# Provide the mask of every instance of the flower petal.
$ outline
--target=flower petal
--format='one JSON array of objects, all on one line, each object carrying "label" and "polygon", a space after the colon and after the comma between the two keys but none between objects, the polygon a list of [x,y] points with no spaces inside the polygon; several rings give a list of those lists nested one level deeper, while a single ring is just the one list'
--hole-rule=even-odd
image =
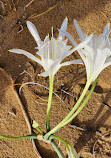
[{"label": "flower petal", "polygon": [[83,41],[87,36],[88,35],[84,34],[79,25],[76,19],[73,20],[73,21],[77,32],[81,41]]},{"label": "flower petal", "polygon": [[65,36],[62,32],[62,31],[65,32],[66,32],[67,28],[68,20],[68,18],[66,17],[63,22],[61,26],[60,31],[58,37],[59,39],[62,35],[63,40]]},{"label": "flower petal", "polygon": [[85,53],[87,53],[86,50],[82,49],[80,50],[78,50],[78,52],[82,59],[85,65],[87,74],[87,80],[88,80],[91,74],[92,70],[92,62],[91,57],[87,54]]},{"label": "flower petal", "polygon": [[83,62],[81,60],[77,59],[69,61],[68,61],[61,64],[59,65],[64,66],[74,64],[83,64]]},{"label": "flower petal", "polygon": [[103,33],[105,37],[109,37],[110,31],[110,23],[108,23],[105,27],[104,31],[103,32]]},{"label": "flower petal", "polygon": [[37,30],[34,24],[29,21],[25,22],[27,23],[27,26],[30,32],[34,38],[36,42],[38,45],[39,46],[41,44],[39,44],[41,40]]},{"label": "flower petal", "polygon": [[68,37],[68,38],[74,46],[77,46],[77,44],[73,37],[70,33],[66,32],[64,32],[61,30],[59,31],[63,33],[61,34],[64,34],[64,36]]},{"label": "flower petal", "polygon": [[42,65],[42,61],[40,60],[30,53],[21,49],[10,49],[9,52],[17,53],[18,54],[22,54],[33,60],[38,63]]},{"label": "flower petal", "polygon": [[38,75],[41,76],[45,77],[49,76],[49,74],[55,75],[60,68],[61,68],[61,64],[59,62],[55,62],[48,70]]},{"label": "flower petal", "polygon": [[92,38],[93,36],[93,34],[91,34],[91,35],[87,37],[84,41],[77,45],[77,47],[75,47],[75,50],[78,50],[84,48],[84,46],[88,44]]},{"label": "flower petal", "polygon": [[38,76],[42,76],[45,77],[49,76],[49,71],[45,71],[42,73],[38,74]]},{"label": "flower petal", "polygon": [[109,54],[110,50],[107,48],[103,49],[105,50],[101,50],[97,49],[97,53],[96,58],[94,65],[93,76],[91,77],[93,77],[92,81],[94,81],[101,72],[101,71],[111,64],[110,60],[108,64],[107,59],[107,55]]},{"label": "flower petal", "polygon": [[79,50],[86,46],[89,42],[93,36],[94,35],[89,35],[91,36],[87,37],[87,39],[79,44],[74,48],[69,51],[66,52],[62,55],[60,60],[62,61],[64,59],[66,59],[64,58],[72,54],[74,51]]}]

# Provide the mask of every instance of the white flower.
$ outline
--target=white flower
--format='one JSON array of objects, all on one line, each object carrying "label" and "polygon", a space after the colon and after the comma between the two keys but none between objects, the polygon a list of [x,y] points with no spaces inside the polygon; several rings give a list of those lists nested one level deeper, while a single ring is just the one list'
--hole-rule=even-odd
[{"label": "white flower", "polygon": [[71,46],[67,45],[67,43],[68,39],[64,40],[64,36],[65,36],[63,32],[66,32],[68,20],[66,17],[62,24],[60,29],[59,32],[58,38],[56,40],[53,36],[53,28],[52,31],[52,36],[50,40],[49,37],[50,36],[46,36],[44,40],[45,41],[41,41],[41,40],[35,26],[31,22],[27,21],[27,26],[30,32],[34,38],[38,46],[37,49],[39,50],[35,53],[40,56],[41,60],[36,57],[30,53],[26,51],[19,49],[12,49],[8,51],[15,53],[22,54],[23,54],[27,56],[29,58],[40,64],[44,69],[46,71],[38,75],[43,76],[45,77],[51,75],[49,74],[55,75],[59,69],[63,66],[73,64],[82,64],[82,61],[78,59],[62,63],[60,62],[66,57],[73,53],[76,50],[81,48],[88,43],[91,38],[92,37],[87,38],[87,40],[86,40],[80,44],[75,48],[71,49]]},{"label": "white flower", "polygon": [[[101,71],[107,67],[107,66],[111,65],[111,41],[109,37],[110,31],[110,23],[108,23],[105,28],[103,32],[103,34],[101,34],[98,36],[93,35],[93,36],[89,43],[82,49],[78,50],[79,53],[84,62],[86,68],[87,76],[87,80],[91,79],[92,82],[97,78]],[[88,35],[82,32],[81,28],[79,26],[77,21],[75,19],[74,21],[75,27],[79,36],[80,40],[83,41],[84,41],[84,39],[88,37]]]}]

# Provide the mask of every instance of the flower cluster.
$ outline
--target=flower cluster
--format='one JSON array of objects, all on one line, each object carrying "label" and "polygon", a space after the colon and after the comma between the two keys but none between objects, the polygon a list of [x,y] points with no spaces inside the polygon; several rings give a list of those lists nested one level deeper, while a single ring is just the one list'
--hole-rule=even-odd
[{"label": "flower cluster", "polygon": [[[62,63],[61,64],[62,60],[71,54],[76,50],[77,50],[81,57],[85,65],[86,69],[87,76],[87,80],[91,79],[92,83],[98,76],[103,69],[110,65],[111,65],[111,41],[109,37],[110,31],[110,23],[107,24],[103,32],[104,33],[97,36],[93,35],[89,36],[87,34],[83,33],[79,25],[78,24],[77,20],[73,20],[78,34],[81,41],[81,42],[78,46],[71,34],[66,31],[67,29],[67,25],[68,21],[67,16],[60,27],[58,38],[56,40],[53,36],[53,28],[52,31],[52,36],[50,40],[49,35],[45,37],[44,41],[41,41],[40,37],[35,26],[31,22],[27,21],[27,26],[30,32],[34,38],[38,46],[37,49],[39,50],[35,53],[40,56],[41,60],[30,53],[21,49],[12,49],[8,51],[12,52],[25,55],[29,58],[40,64],[44,69],[46,71],[38,75],[40,76],[44,76],[45,77],[51,75],[49,74],[55,75],[59,69],[63,66],[73,64],[82,64],[82,61],[78,59]],[[70,45],[67,45],[68,38],[70,40],[75,47],[75,48],[72,49]],[[67,39],[64,39],[66,35]]]}]

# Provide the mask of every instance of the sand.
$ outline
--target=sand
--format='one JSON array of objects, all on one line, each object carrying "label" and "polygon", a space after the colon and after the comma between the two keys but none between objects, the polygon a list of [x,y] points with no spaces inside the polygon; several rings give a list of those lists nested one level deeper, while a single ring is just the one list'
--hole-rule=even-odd
[{"label": "sand", "polygon": [[[42,40],[43,40],[48,33],[51,35],[51,28],[53,25],[54,31],[54,36],[57,37],[58,32],[57,30],[66,16],[68,17],[69,21],[68,26],[68,30],[73,36],[75,40],[79,41],[73,22],[73,18],[77,19],[84,32],[94,33],[97,35],[102,31],[107,23],[111,21],[111,1],[109,0],[56,0],[36,0],[28,6],[30,0],[21,0],[15,1],[15,5],[8,0],[3,0],[3,5],[0,1],[0,76],[0,133],[9,136],[16,136],[27,135],[34,131],[31,128],[33,118],[39,122],[41,128],[45,131],[45,123],[48,95],[48,91],[39,86],[28,85],[23,87],[21,95],[18,92],[20,85],[26,82],[32,82],[33,80],[48,87],[49,85],[48,78],[39,77],[37,74],[43,72],[43,68],[38,64],[24,56],[15,54],[8,52],[8,49],[15,48],[20,48],[35,54],[36,50],[35,51],[36,43],[26,27],[26,21],[29,20],[36,26]],[[57,134],[70,142],[74,146],[81,158],[107,158],[111,157],[111,96],[111,66],[109,66],[100,74],[96,88],[91,98],[85,107],[77,117],[72,122],[61,129]],[[85,69],[84,66],[71,65],[66,67],[62,67],[56,75],[54,82],[54,90],[68,105],[62,103],[54,96],[51,110],[50,123],[52,128],[64,118],[72,107],[80,95],[82,91],[86,81]],[[35,151],[31,140],[6,140],[0,139],[0,158],[35,158],[39,157]],[[42,158],[56,158],[58,157],[51,146],[36,140],[35,144]],[[74,53],[65,60],[75,59],[80,57],[76,53]],[[59,3],[55,8],[44,14],[39,15],[49,8]],[[61,144],[62,149],[66,156],[65,146]],[[26,113],[27,119],[24,118],[23,108]],[[61,92],[61,88],[71,95]],[[37,17],[31,16],[36,13]],[[31,78],[28,74],[29,72],[32,77]],[[47,100],[45,102],[41,99]],[[29,122],[26,122],[28,118]]]}]

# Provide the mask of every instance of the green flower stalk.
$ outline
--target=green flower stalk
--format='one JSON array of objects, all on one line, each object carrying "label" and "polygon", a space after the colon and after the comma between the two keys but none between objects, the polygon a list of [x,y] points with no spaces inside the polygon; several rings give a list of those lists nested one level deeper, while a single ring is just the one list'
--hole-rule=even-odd
[{"label": "green flower stalk", "polygon": [[67,141],[60,137],[53,135],[52,134],[49,138],[49,140],[55,139],[60,141],[60,142],[64,143],[65,147],[66,145],[66,150],[68,154],[69,158],[79,158],[79,157],[76,152],[76,151],[72,145]]},{"label": "green flower stalk", "polygon": [[51,74],[50,73],[49,80],[50,84],[49,95],[48,103],[47,110],[46,125],[46,129],[48,133],[50,131],[49,118],[50,112],[52,101],[53,90],[54,76]]},{"label": "green flower stalk", "polygon": [[69,143],[66,147],[66,150],[68,154],[68,158],[79,158],[79,157],[76,152],[76,151],[72,145],[70,144]]},{"label": "green flower stalk", "polygon": [[[80,112],[86,104],[90,98],[93,92],[97,82],[97,79],[96,79],[93,84],[91,89],[88,95],[81,106],[78,108],[78,107],[82,101],[91,83],[92,82],[87,83],[84,89],[82,94],[81,95],[79,99],[73,108],[65,118],[54,128],[45,135],[46,138],[51,137],[49,136],[57,132],[60,128],[64,126],[74,119]],[[78,109],[76,112],[77,107]]]},{"label": "green flower stalk", "polygon": [[63,126],[64,126],[74,119],[81,111],[87,103],[91,96],[97,83],[97,81],[98,77],[94,82],[88,95],[82,104],[74,114],[65,122],[64,122]]},{"label": "green flower stalk", "polygon": [[51,140],[51,144],[54,149],[59,157],[60,158],[65,158],[64,154],[63,153],[54,140]]},{"label": "green flower stalk", "polygon": [[75,105],[65,118],[55,127],[44,136],[47,138],[52,134],[56,133],[60,128],[64,126],[64,124],[74,113],[82,101],[91,83],[90,79],[89,81],[87,81],[86,85],[80,97]]}]

